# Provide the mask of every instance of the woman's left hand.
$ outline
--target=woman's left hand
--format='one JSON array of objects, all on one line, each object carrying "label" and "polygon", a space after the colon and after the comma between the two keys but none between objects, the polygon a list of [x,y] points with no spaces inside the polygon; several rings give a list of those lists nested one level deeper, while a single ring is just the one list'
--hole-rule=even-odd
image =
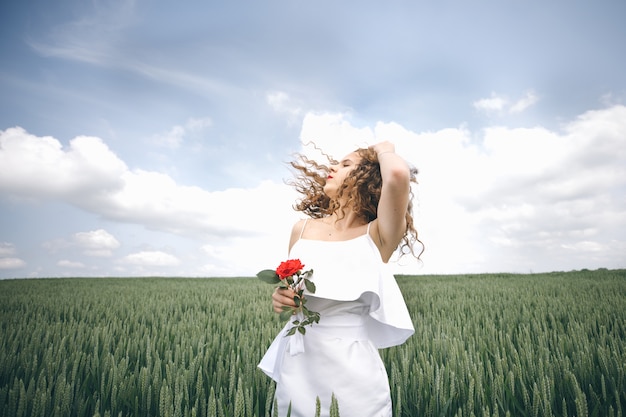
[{"label": "woman's left hand", "polygon": [[392,143],[388,141],[383,141],[371,146],[371,147],[379,156],[383,153],[395,153],[395,145]]}]

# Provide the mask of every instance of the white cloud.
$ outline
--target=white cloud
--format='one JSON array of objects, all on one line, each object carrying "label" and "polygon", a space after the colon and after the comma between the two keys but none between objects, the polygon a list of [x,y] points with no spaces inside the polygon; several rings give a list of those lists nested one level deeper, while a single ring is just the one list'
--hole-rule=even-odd
[{"label": "white cloud", "polygon": [[26,262],[23,260],[19,258],[11,257],[7,257],[9,258],[0,258],[0,270],[17,269],[21,268],[26,266]]},{"label": "white cloud", "polygon": [[86,266],[81,262],[66,260],[61,260],[57,262],[57,266],[64,268],[79,269],[83,268]]},{"label": "white cloud", "polygon": [[474,108],[481,111],[490,112],[496,111],[497,112],[503,110],[508,101],[506,98],[500,96],[493,92],[490,97],[477,100],[473,104]]},{"label": "white cloud", "polygon": [[113,153],[108,148],[101,139],[94,137],[80,136],[70,141],[69,149],[64,149],[59,141],[51,137],[37,137],[28,133],[23,129],[18,127],[0,131],[0,190],[5,194],[28,198],[59,198],[79,202],[86,196],[108,192],[122,186],[121,175],[128,167]]},{"label": "white cloud", "polygon": [[168,132],[154,136],[151,142],[156,145],[165,147],[173,149],[179,148],[183,140],[185,132],[185,127],[177,125],[172,127]]},{"label": "white cloud", "polygon": [[162,251],[141,251],[126,256],[120,261],[123,263],[141,266],[154,267],[168,267],[177,266],[180,264],[180,260],[175,256]]},{"label": "white cloud", "polygon": [[120,247],[120,242],[112,235],[102,229],[98,229],[98,230],[86,232],[78,232],[73,236],[73,240],[79,247],[83,248],[86,255],[100,257],[107,257],[112,256],[112,251]]},{"label": "white cloud", "polygon": [[[388,139],[395,142],[397,151],[419,168],[416,207],[417,223],[426,247],[423,272],[445,272],[514,270],[518,272],[537,270],[573,269],[579,267],[623,266],[622,256],[614,239],[626,241],[626,203],[622,196],[626,187],[626,106],[616,106],[602,110],[588,112],[563,127],[563,132],[554,132],[541,127],[530,129],[487,128],[479,136],[464,129],[445,129],[437,132],[413,133],[394,123],[378,123],[367,143]],[[343,115],[305,116],[310,123],[303,126],[304,137],[330,137],[337,142],[321,142],[323,149],[346,145],[344,138],[363,137],[363,129],[352,127]]]},{"label": "white cloud", "polygon": [[0,257],[5,257],[13,255],[17,252],[16,251],[14,244],[7,242],[0,242]]},{"label": "white cloud", "polygon": [[300,105],[295,102],[287,93],[280,91],[276,91],[267,93],[266,98],[267,103],[277,112],[287,114],[293,117],[299,116],[303,111]]},{"label": "white cloud", "polygon": [[213,126],[213,122],[211,118],[207,117],[201,118],[190,118],[187,120],[186,127],[187,130],[193,132],[201,131],[205,129]]},{"label": "white cloud", "polygon": [[[23,169],[12,172],[0,162],[0,192],[7,196],[64,202],[115,222],[138,224],[148,229],[183,236],[223,247],[224,257],[214,260],[222,274],[241,274],[276,257],[276,253],[284,254],[291,224],[299,217],[291,208],[296,196],[285,184],[265,181],[252,188],[235,188],[212,192],[193,186],[180,185],[167,175],[155,171],[131,170],[105,146],[101,147],[96,165],[101,160],[111,161],[109,173],[99,172],[93,176],[94,170],[86,160],[82,165],[82,182],[90,187],[76,187],[76,181],[67,173],[78,170],[70,156],[74,148],[64,149],[56,139],[35,137],[20,129],[0,133],[0,160],[10,160],[13,165],[21,165]],[[68,239],[59,238],[43,243],[44,248],[52,252],[62,251],[79,246],[87,256],[110,256],[121,245],[117,239],[102,229],[89,232],[80,232]],[[162,261],[166,266],[172,259],[165,256],[152,259],[148,253],[126,257],[121,265],[140,265],[144,256],[146,265],[158,266]],[[54,160],[47,164],[57,166],[56,184],[48,190],[44,185],[52,175],[48,169],[42,168],[40,163],[30,157],[32,153],[40,155],[39,160]],[[248,251],[248,262],[242,264],[238,259],[244,249]],[[134,274],[159,274],[158,270],[139,269]],[[201,269],[185,266],[188,275],[198,275]],[[6,143],[27,143],[31,152],[27,152],[23,146],[4,146]],[[103,144],[99,139],[93,138],[95,144]],[[198,259],[203,264],[207,264],[206,260]]]},{"label": "white cloud", "polygon": [[17,252],[14,244],[7,242],[0,242],[0,270],[18,269],[26,266],[26,262],[23,260],[14,256]]},{"label": "white cloud", "polygon": [[72,248],[79,248],[84,255],[95,257],[111,257],[114,250],[120,247],[120,242],[112,235],[102,229],[86,232],[77,232],[68,239],[62,238],[58,238],[44,242],[42,246],[51,253],[55,253]]},{"label": "white cloud", "polygon": [[[409,259],[404,257],[396,273],[438,273],[512,271],[516,272],[603,267],[623,267],[623,254],[626,247],[626,203],[622,197],[626,188],[626,106],[616,106],[586,113],[554,131],[542,127],[518,129],[491,127],[475,133],[463,127],[421,133],[411,131],[396,122],[380,122],[373,126],[354,126],[347,114],[306,114],[301,132],[302,143],[312,140],[323,150],[336,157],[382,140],[394,141],[397,151],[420,170],[415,202],[416,225],[426,246],[421,269]],[[273,267],[286,256],[289,232],[294,220],[303,216],[290,208],[298,195],[287,185],[266,180],[253,188],[234,188],[213,192],[180,184],[160,172],[129,169],[97,137],[74,142],[65,150],[55,138],[33,136],[20,129],[0,133],[0,192],[18,197],[66,202],[103,218],[182,236],[194,242],[191,251],[164,244],[175,249],[139,251],[115,260],[116,273],[135,275],[162,274],[163,270],[191,276],[248,276],[261,269]],[[118,239],[101,228],[48,242],[47,247],[56,251],[78,246],[90,255],[111,255],[122,245]],[[6,243],[0,246],[5,266],[24,267],[25,261],[16,262],[14,246]],[[57,182],[51,190],[44,187],[53,164],[57,167]],[[83,171],[81,183],[68,174]],[[5,168],[4,161],[16,167],[15,173]],[[88,149],[98,149],[97,157]]]},{"label": "white cloud", "polygon": [[514,103],[512,105],[509,110],[510,113],[520,113],[524,111],[528,108],[534,105],[540,99],[534,92],[530,91],[531,92],[527,92],[525,96]]},{"label": "white cloud", "polygon": [[489,114],[502,114],[506,112],[513,114],[521,113],[535,104],[539,101],[538,95],[532,91],[527,91],[523,97],[511,103],[510,99],[502,95],[492,92],[490,97],[477,100],[473,102],[473,107],[477,110]]},{"label": "white cloud", "polygon": [[[264,224],[257,219],[275,219],[289,216],[291,202],[287,203],[284,193],[285,185],[266,181],[251,189],[229,189],[213,192],[209,192],[198,187],[179,185],[170,176],[154,171],[137,170],[131,171],[99,138],[81,137],[71,140],[69,149],[65,150],[59,141],[50,137],[38,137],[29,134],[19,127],[0,132],[0,191],[7,196],[40,200],[62,201],[103,217],[117,221],[142,225],[150,229],[183,235],[226,238],[259,233],[264,230]],[[255,216],[250,216],[250,201],[255,203]],[[50,248],[63,246],[63,242],[49,243]]]},{"label": "white cloud", "polygon": [[165,147],[171,149],[179,149],[187,137],[196,135],[199,133],[212,126],[212,119],[208,118],[190,118],[184,126],[178,125],[174,126],[167,132],[160,134],[154,135],[150,141],[154,145]]}]

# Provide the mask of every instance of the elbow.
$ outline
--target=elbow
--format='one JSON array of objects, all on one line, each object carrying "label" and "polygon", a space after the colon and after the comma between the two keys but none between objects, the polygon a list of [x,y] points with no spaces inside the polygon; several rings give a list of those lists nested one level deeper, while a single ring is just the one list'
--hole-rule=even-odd
[{"label": "elbow", "polygon": [[383,183],[388,183],[386,184],[395,188],[408,188],[410,185],[410,172],[408,167],[397,166],[392,168],[383,179]]}]

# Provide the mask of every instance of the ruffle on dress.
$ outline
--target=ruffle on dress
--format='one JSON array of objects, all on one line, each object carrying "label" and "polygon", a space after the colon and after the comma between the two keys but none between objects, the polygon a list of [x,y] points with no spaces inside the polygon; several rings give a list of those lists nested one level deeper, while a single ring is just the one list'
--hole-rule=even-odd
[{"label": "ruffle on dress", "polygon": [[280,368],[284,354],[296,355],[304,352],[304,343],[302,338],[314,337],[325,334],[335,334],[339,337],[353,338],[357,334],[370,340],[376,348],[386,348],[404,343],[415,331],[403,297],[393,275],[389,271],[387,265],[382,262],[378,249],[368,233],[346,241],[326,241],[299,239],[292,248],[289,259],[299,259],[305,265],[304,270],[313,269],[311,279],[316,287],[315,295],[305,292],[310,304],[315,304],[314,298],[348,302],[358,300],[363,301],[367,307],[366,315],[360,319],[358,324],[344,322],[354,320],[348,316],[341,318],[325,317],[324,311],[319,311],[321,316],[319,323],[308,327],[304,336],[297,332],[291,336],[285,336],[292,325],[289,321],[271,344],[259,365],[266,374],[278,382],[280,375]]}]

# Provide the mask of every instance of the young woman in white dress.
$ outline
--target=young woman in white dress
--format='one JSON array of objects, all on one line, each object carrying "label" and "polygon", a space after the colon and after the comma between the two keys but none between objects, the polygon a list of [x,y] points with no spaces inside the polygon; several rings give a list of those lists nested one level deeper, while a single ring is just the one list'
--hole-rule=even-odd
[{"label": "young woman in white dress", "polygon": [[[299,172],[293,185],[304,196],[294,207],[310,217],[295,223],[289,245],[289,259],[299,259],[305,266],[304,270],[313,269],[312,281],[317,285],[314,295],[305,291],[308,309],[320,313],[320,322],[306,327],[306,334],[285,335],[292,326],[289,322],[271,345],[258,366],[276,381],[275,401],[279,417],[285,417],[290,407],[292,417],[313,417],[319,400],[320,416],[330,415],[331,399],[335,397],[341,417],[391,417],[392,409],[388,377],[377,349],[403,344],[415,331],[402,295],[393,276],[387,269],[387,263],[397,249],[414,254],[413,245],[420,242],[413,224],[410,182],[415,181],[415,171],[397,154],[391,142],[381,142],[369,148],[356,150],[330,166],[321,165],[304,157],[291,164]],[[279,314],[284,306],[295,306],[292,290],[278,289],[272,295],[273,309]]]}]

